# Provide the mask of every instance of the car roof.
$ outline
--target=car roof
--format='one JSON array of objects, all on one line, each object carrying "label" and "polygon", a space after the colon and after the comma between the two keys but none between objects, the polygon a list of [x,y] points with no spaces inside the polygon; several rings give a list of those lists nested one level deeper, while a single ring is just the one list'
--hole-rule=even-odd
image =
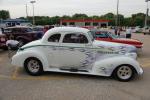
[{"label": "car roof", "polygon": [[84,28],[76,27],[57,27],[53,28],[47,31],[42,38],[43,43],[45,40],[46,42],[46,40],[51,34],[55,33],[66,34],[66,32],[71,32],[75,33],[88,34],[86,33],[90,31],[89,30]]},{"label": "car roof", "polygon": [[6,29],[13,29],[17,28],[18,29],[19,28],[23,28],[21,29],[26,28],[31,28],[28,26],[15,26],[11,27],[4,28]]},{"label": "car roof", "polygon": [[51,29],[47,32],[45,32],[49,34],[50,33],[63,32],[77,32],[86,33],[90,30],[84,28],[76,27],[56,27]]}]

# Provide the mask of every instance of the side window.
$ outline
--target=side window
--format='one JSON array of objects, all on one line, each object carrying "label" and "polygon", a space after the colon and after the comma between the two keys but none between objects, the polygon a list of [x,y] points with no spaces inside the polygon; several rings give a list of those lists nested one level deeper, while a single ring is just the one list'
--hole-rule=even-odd
[{"label": "side window", "polygon": [[98,33],[97,32],[96,37],[101,38],[108,38],[108,35],[104,32],[100,32],[102,33]]},{"label": "side window", "polygon": [[59,42],[61,35],[62,34],[55,34],[51,35],[48,39],[48,42]]},{"label": "side window", "polygon": [[84,44],[88,43],[88,40],[86,36],[82,34],[77,34],[73,33],[71,34],[67,34],[64,36],[63,43],[79,43]]}]

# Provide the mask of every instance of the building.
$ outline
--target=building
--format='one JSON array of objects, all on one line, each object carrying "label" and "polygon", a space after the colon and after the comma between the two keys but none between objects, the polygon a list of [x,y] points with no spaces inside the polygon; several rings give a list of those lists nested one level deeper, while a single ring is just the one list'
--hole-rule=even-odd
[{"label": "building", "polygon": [[103,20],[91,19],[85,19],[73,20],[69,20],[64,19],[60,20],[60,25],[63,26],[77,26],[81,27],[86,26],[90,26],[103,27],[107,27],[109,22],[111,21],[107,20]]},{"label": "building", "polygon": [[27,25],[31,25],[32,24],[28,21],[24,19],[8,19],[6,20],[0,20],[0,27],[9,27],[19,25],[23,26]]}]

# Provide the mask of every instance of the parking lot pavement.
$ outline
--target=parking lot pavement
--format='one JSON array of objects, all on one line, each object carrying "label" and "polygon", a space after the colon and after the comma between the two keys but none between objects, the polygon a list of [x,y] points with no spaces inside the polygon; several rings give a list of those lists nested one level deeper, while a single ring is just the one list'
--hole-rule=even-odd
[{"label": "parking lot pavement", "polygon": [[132,81],[128,82],[119,82],[113,79],[105,77],[92,76],[82,75],[69,74],[51,73],[45,73],[44,75],[40,76],[36,76],[36,77],[28,75],[24,70],[23,68],[13,66],[10,64],[10,60],[8,57],[8,51],[0,51],[0,100],[122,100],[150,100],[150,94],[149,96],[150,88],[150,76],[150,48],[149,44],[150,36],[148,35],[137,34],[133,34],[133,38],[140,39],[143,43],[144,41],[144,46],[142,51],[139,55],[138,60],[143,68],[144,72],[143,76],[137,77]]}]

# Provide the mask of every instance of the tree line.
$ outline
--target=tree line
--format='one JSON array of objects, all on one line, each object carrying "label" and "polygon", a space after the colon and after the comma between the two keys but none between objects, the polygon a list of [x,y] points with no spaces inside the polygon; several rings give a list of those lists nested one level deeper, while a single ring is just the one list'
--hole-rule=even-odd
[{"label": "tree line", "polygon": [[[109,25],[113,26],[117,25],[115,23],[117,15],[116,15],[112,13],[108,13],[104,15],[98,16],[99,15],[89,16],[85,14],[76,14],[78,13],[75,14],[71,16],[67,15],[61,16],[55,16],[51,17],[47,16],[35,16],[35,24],[38,25],[50,25],[59,24],[61,19],[97,19],[110,20]],[[145,14],[143,13],[138,13],[136,14],[132,14],[131,17],[124,17],[124,15],[120,14],[118,16],[118,25],[121,26],[139,26],[143,27],[144,26],[145,18]],[[10,18],[10,16],[9,11],[1,10],[0,11],[0,19],[6,19]],[[32,24],[32,16],[27,16],[29,17],[20,17],[21,19],[25,19],[30,21]],[[150,20],[148,20],[148,25],[150,25]],[[148,16],[148,19],[150,19],[150,16]]]}]

